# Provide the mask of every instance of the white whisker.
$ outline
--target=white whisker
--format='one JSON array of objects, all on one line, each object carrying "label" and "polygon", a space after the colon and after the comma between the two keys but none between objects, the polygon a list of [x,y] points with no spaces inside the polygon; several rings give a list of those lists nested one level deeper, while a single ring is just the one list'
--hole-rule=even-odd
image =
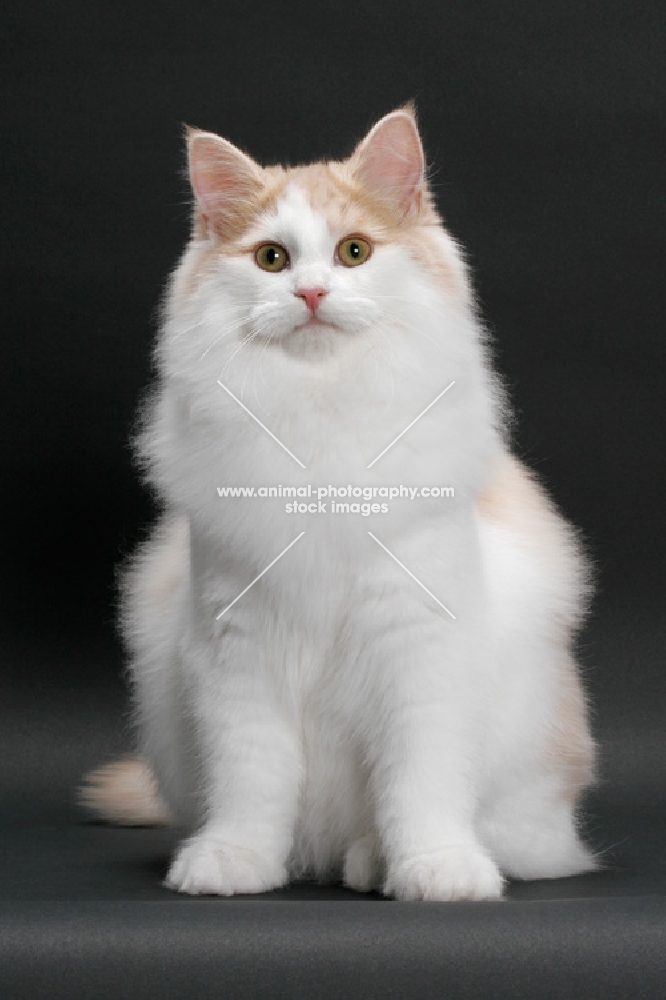
[{"label": "white whisker", "polygon": [[206,348],[199,358],[199,361],[203,360],[215,346],[228,336],[241,330],[244,325],[243,321],[240,321],[226,327],[220,331],[218,330],[215,338]]},{"label": "white whisker", "polygon": [[224,364],[221,374],[225,374],[234,359],[244,347],[257,337],[259,336],[259,331],[254,330],[245,336]]}]

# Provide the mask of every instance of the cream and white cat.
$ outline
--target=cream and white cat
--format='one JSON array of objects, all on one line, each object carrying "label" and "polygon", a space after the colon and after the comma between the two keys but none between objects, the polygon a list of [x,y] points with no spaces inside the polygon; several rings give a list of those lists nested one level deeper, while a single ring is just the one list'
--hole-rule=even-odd
[{"label": "cream and white cat", "polygon": [[[375,888],[405,901],[499,898],[504,878],[556,878],[596,867],[576,830],[575,808],[593,773],[593,745],[571,645],[589,587],[576,536],[504,443],[502,394],[492,373],[460,250],[441,224],[425,179],[422,147],[411,106],[379,120],[348,160],[293,168],[263,167],[211,132],[188,131],[189,170],[195,201],[193,235],[170,283],[157,353],[159,376],[146,412],[138,449],[150,482],[163,502],[162,519],[125,574],[122,622],[130,653],[140,755],[94,772],[82,795],[97,815],[122,823],[174,822],[188,831],[169,868],[166,884],[182,892],[230,895],[266,891],[295,877],[338,878],[359,891]],[[398,499],[367,515],[290,512],[275,498],[219,498],[218,486],[283,485],[452,486],[454,497]]]}]

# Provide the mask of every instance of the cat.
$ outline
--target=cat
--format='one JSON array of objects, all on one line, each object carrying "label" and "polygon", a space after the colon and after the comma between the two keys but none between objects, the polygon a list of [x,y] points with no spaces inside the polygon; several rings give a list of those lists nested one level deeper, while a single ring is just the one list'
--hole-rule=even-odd
[{"label": "cat", "polygon": [[[492,364],[461,250],[443,226],[426,178],[423,148],[412,105],[383,116],[345,161],[266,169],[216,134],[189,128],[186,138],[194,205],[192,237],[170,281],[156,353],[158,376],[142,417],[137,454],[162,505],[161,518],[123,576],[121,624],[129,651],[139,753],[90,774],[81,797],[97,816],[120,824],[174,823],[186,834],[170,864],[165,884],[180,892],[228,895],[268,891],[303,876],[407,900],[475,900],[500,898],[506,879],[558,878],[595,869],[598,860],[580,837],[577,816],[582,791],[593,781],[595,749],[572,643],[590,597],[589,571],[576,534],[508,446],[508,406]],[[307,484],[377,488],[372,497],[388,496],[388,487],[450,486],[449,495],[404,497],[342,515],[263,496],[220,498],[220,486],[285,485],[307,492]]]}]

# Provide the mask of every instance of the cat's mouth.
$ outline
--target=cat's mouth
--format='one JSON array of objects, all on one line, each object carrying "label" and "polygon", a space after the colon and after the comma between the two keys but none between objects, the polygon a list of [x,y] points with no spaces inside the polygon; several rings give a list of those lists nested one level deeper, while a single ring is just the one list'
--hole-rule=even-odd
[{"label": "cat's mouth", "polygon": [[316,317],[310,317],[309,319],[293,328],[295,331],[308,330],[316,331],[319,330],[338,330],[339,328],[336,324],[322,320]]}]

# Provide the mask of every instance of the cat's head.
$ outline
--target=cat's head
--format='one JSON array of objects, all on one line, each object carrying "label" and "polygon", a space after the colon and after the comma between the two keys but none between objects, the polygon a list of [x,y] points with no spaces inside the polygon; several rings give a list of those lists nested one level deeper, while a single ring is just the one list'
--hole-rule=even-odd
[{"label": "cat's head", "polygon": [[417,299],[433,287],[454,302],[468,304],[468,287],[457,247],[441,225],[426,181],[424,154],[412,106],[389,113],[374,126],[347,160],[292,168],[262,167],[225,139],[211,133],[189,128],[187,138],[189,174],[194,196],[193,237],[174,286],[179,301],[208,302],[213,312],[223,302],[220,318],[230,343],[246,340],[267,341],[305,355],[324,342],[330,349],[404,313],[408,316]]}]

